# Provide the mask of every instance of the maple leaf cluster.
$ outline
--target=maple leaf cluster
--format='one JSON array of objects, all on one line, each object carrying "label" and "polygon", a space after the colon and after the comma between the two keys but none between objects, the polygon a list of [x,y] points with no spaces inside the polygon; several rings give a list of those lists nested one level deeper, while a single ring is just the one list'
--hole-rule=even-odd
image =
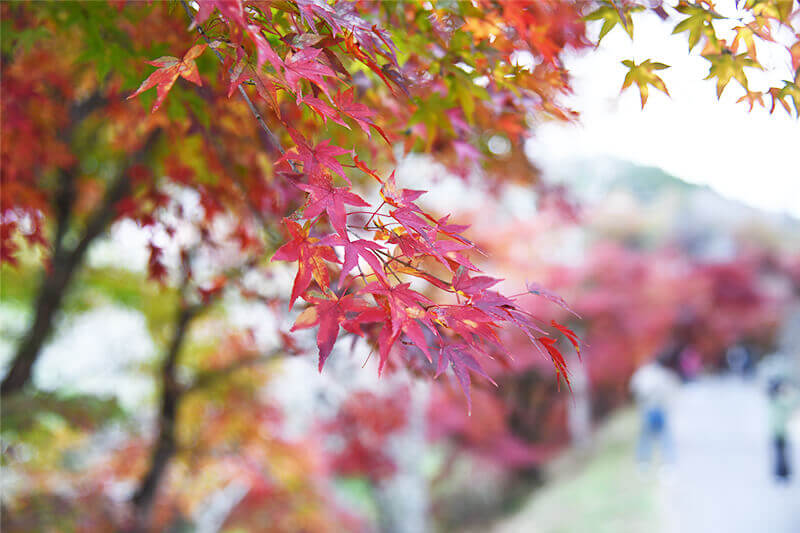
[{"label": "maple leaf cluster", "polygon": [[[505,323],[520,325],[546,358],[544,324],[515,307],[516,297],[503,297],[472,262],[476,246],[464,235],[467,228],[426,210],[419,201],[424,192],[396,185],[391,169],[397,151],[429,153],[455,173],[486,172],[487,181],[535,181],[536,173],[522,152],[529,112],[568,120],[576,115],[558,102],[569,86],[559,58],[562,51],[586,46],[578,10],[571,2],[553,1],[521,4],[519,10],[495,1],[432,6],[414,3],[211,1],[192,2],[123,2],[3,4],[3,130],[17,133],[3,138],[0,222],[0,260],[23,265],[21,274],[48,269],[40,284],[31,327],[3,381],[3,399],[30,389],[31,371],[67,294],[84,275],[98,275],[86,262],[86,251],[116,223],[147,235],[143,268],[154,284],[124,270],[113,296],[149,315],[162,363],[151,367],[159,396],[160,416],[79,476],[20,460],[14,468],[31,476],[13,502],[19,529],[36,529],[42,522],[26,503],[43,482],[65,483],[101,495],[115,479],[133,489],[122,501],[76,496],[57,501],[73,510],[91,506],[91,512],[63,519],[77,527],[165,528],[219,487],[200,479],[204,473],[247,483],[249,490],[229,522],[251,524],[265,511],[277,531],[324,530],[311,508],[330,511],[313,480],[327,474],[307,458],[325,456],[311,443],[282,443],[271,410],[261,408],[253,392],[267,380],[252,338],[224,340],[210,353],[196,326],[226,335],[230,324],[220,327],[218,303],[233,294],[265,304],[281,319],[289,303],[302,309],[293,329],[315,328],[321,368],[340,336],[362,337],[375,348],[382,372],[405,363],[432,376],[453,370],[454,382],[469,396],[470,379],[492,358],[505,358],[498,333]],[[378,451],[394,426],[375,426],[372,437],[355,429],[403,406],[376,402],[380,409],[343,413],[335,425],[349,433],[355,455],[335,457],[338,470],[389,474],[390,468]],[[297,270],[288,295],[271,294],[250,278],[267,279],[279,270],[269,260],[292,262]],[[290,334],[278,332],[280,357],[302,351]],[[497,134],[511,141],[511,153],[494,155],[486,141]],[[537,60],[523,69],[511,57],[522,49]]]},{"label": "maple leaf cluster", "polygon": [[[274,253],[272,260],[297,262],[298,266],[289,301],[290,308],[300,297],[307,303],[292,330],[316,327],[321,371],[341,331],[367,339],[379,352],[379,372],[384,370],[393,351],[413,347],[435,366],[437,377],[451,367],[469,402],[470,372],[490,379],[480,364],[481,359],[508,355],[497,334],[506,324],[520,328],[544,356],[551,358],[561,376],[568,379],[565,360],[537,318],[519,309],[513,297],[506,297],[491,288],[501,280],[482,275],[468,257],[476,246],[462,234],[467,228],[426,212],[416,200],[425,192],[397,187],[393,172],[386,178],[359,158],[352,149],[337,146],[329,139],[313,142],[282,116],[275,102],[287,99],[322,119],[350,128],[346,120],[352,120],[367,136],[375,129],[386,141],[390,138],[371,118],[378,113],[354,100],[353,77],[344,64],[363,63],[395,94],[398,84],[407,91],[390,33],[361,18],[351,4],[339,3],[332,6],[298,4],[296,13],[306,26],[302,35],[282,36],[265,23],[279,14],[260,5],[246,10],[241,2],[201,2],[193,23],[199,26],[215,16],[227,27],[227,39],[207,40],[223,63],[232,65],[229,95],[248,80],[264,90],[256,90],[272,108],[293,143],[275,164],[276,176],[306,195],[302,206],[283,221],[289,240]],[[522,10],[503,9],[502,13],[548,64],[556,64],[559,51],[570,42],[580,42],[580,22],[574,18],[575,34],[531,32],[530,22],[551,21],[552,17],[533,3]],[[165,57],[150,63],[159,67],[131,97],[157,84],[159,92],[153,111],[162,103],[166,92],[180,75],[200,86],[194,61],[206,46],[197,44],[181,60]],[[375,207],[354,191],[346,166],[378,184],[382,202]],[[438,302],[411,285],[410,278],[417,278],[442,294]],[[255,47],[256,60],[252,66],[245,54],[246,44]],[[569,18],[564,5],[551,4],[561,17]],[[555,329],[567,335],[577,348],[578,340],[560,325]],[[338,279],[333,283],[330,271],[338,267]],[[379,68],[376,61],[379,57],[388,62]],[[335,249],[343,250],[342,262]]]},{"label": "maple leaf cluster", "polygon": [[[598,43],[613,29],[619,25],[632,40],[634,36],[634,18],[646,12],[654,13],[664,21],[678,19],[672,33],[686,36],[690,52],[702,44],[700,56],[708,62],[708,79],[716,81],[716,94],[719,99],[732,78],[736,80],[744,93],[737,101],[747,103],[751,111],[756,103],[765,108],[764,96],[771,98],[769,112],[773,114],[778,103],[788,113],[800,117],[800,29],[797,22],[799,12],[791,0],[738,1],[722,10],[709,0],[668,2],[609,1],[602,0],[584,17],[589,21],[602,21],[598,37]],[[666,69],[670,66],[647,58],[638,64],[630,58],[621,62],[628,69],[622,87],[623,91],[635,83],[639,89],[643,108],[648,98],[649,85],[669,95],[665,81],[653,71]],[[751,87],[748,71],[744,69],[773,70],[783,77],[764,83],[759,90]],[[757,44],[760,49],[769,48],[769,54],[776,56],[785,55],[785,64],[761,64],[757,51]]]}]

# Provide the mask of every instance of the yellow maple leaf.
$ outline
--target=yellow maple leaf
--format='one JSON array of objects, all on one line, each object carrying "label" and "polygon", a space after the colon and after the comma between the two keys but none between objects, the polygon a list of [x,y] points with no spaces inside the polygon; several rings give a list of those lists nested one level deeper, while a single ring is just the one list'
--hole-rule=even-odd
[{"label": "yellow maple leaf", "polygon": [[653,62],[648,59],[637,65],[633,60],[625,60],[621,63],[630,69],[625,77],[621,90],[623,91],[635,83],[638,87],[640,92],[641,102],[643,109],[648,97],[649,90],[647,85],[651,85],[669,96],[669,93],[664,82],[654,71],[667,69],[670,66],[659,62]]}]

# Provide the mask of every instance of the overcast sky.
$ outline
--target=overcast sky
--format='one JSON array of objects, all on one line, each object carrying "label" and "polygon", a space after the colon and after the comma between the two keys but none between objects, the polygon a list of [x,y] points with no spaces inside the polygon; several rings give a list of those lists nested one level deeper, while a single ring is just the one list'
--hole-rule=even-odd
[{"label": "overcast sky", "polygon": [[[530,147],[531,154],[546,171],[565,158],[609,156],[658,167],[687,181],[707,184],[722,194],[764,209],[789,212],[800,218],[800,122],[780,109],[772,115],[761,109],[748,113],[746,105],[734,103],[744,92],[733,79],[720,102],[716,100],[715,81],[703,81],[708,72],[707,62],[697,56],[700,46],[689,56],[686,35],[671,36],[671,27],[654,16],[636,18],[635,39],[633,43],[619,27],[606,36],[599,49],[569,60],[567,66],[574,75],[575,94],[567,101],[583,115],[578,125],[546,124],[537,127],[536,136]],[[630,58],[638,62],[649,58],[669,64],[671,68],[660,72],[670,91],[670,98],[651,87],[648,103],[642,112],[636,87],[618,95],[626,69],[619,61]],[[759,59],[773,67],[753,74],[751,87],[760,88],[760,84],[787,71],[789,56],[779,49],[758,48]]]}]

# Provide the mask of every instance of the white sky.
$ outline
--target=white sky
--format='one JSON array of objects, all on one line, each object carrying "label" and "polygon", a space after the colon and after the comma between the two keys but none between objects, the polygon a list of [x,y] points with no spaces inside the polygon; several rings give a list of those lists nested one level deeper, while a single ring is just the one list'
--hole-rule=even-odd
[{"label": "white sky", "polygon": [[[574,76],[575,93],[567,101],[583,115],[578,125],[548,123],[537,127],[535,138],[529,147],[531,156],[547,171],[566,158],[608,156],[657,167],[688,181],[707,184],[722,194],[761,208],[800,215],[800,122],[780,108],[772,116],[765,110],[756,108],[749,114],[746,106],[735,102],[745,92],[732,79],[720,102],[716,98],[715,80],[703,81],[708,72],[707,61],[697,56],[701,44],[689,56],[686,34],[671,36],[671,25],[652,15],[635,18],[635,39],[633,44],[621,28],[615,28],[604,39],[599,49],[568,60],[567,66]],[[667,85],[671,98],[651,87],[648,103],[642,112],[638,90],[635,86],[619,94],[626,69],[619,61],[630,58],[638,62],[648,58],[670,64],[671,68],[658,72]],[[764,73],[748,69],[752,89],[763,88],[758,82],[788,73],[789,55],[779,49],[758,48],[759,60],[778,68],[767,68]]]}]

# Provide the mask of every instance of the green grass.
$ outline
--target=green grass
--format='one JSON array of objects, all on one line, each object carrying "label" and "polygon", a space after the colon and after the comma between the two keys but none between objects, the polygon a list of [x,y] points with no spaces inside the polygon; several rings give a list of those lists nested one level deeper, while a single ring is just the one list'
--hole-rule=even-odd
[{"label": "green grass", "polygon": [[593,447],[588,453],[569,452],[550,467],[550,482],[537,491],[519,513],[498,525],[496,532],[565,533],[632,533],[657,531],[659,524],[655,476],[639,474],[634,458],[634,449],[638,427],[636,413],[632,410],[624,410],[611,418],[597,434]]}]

